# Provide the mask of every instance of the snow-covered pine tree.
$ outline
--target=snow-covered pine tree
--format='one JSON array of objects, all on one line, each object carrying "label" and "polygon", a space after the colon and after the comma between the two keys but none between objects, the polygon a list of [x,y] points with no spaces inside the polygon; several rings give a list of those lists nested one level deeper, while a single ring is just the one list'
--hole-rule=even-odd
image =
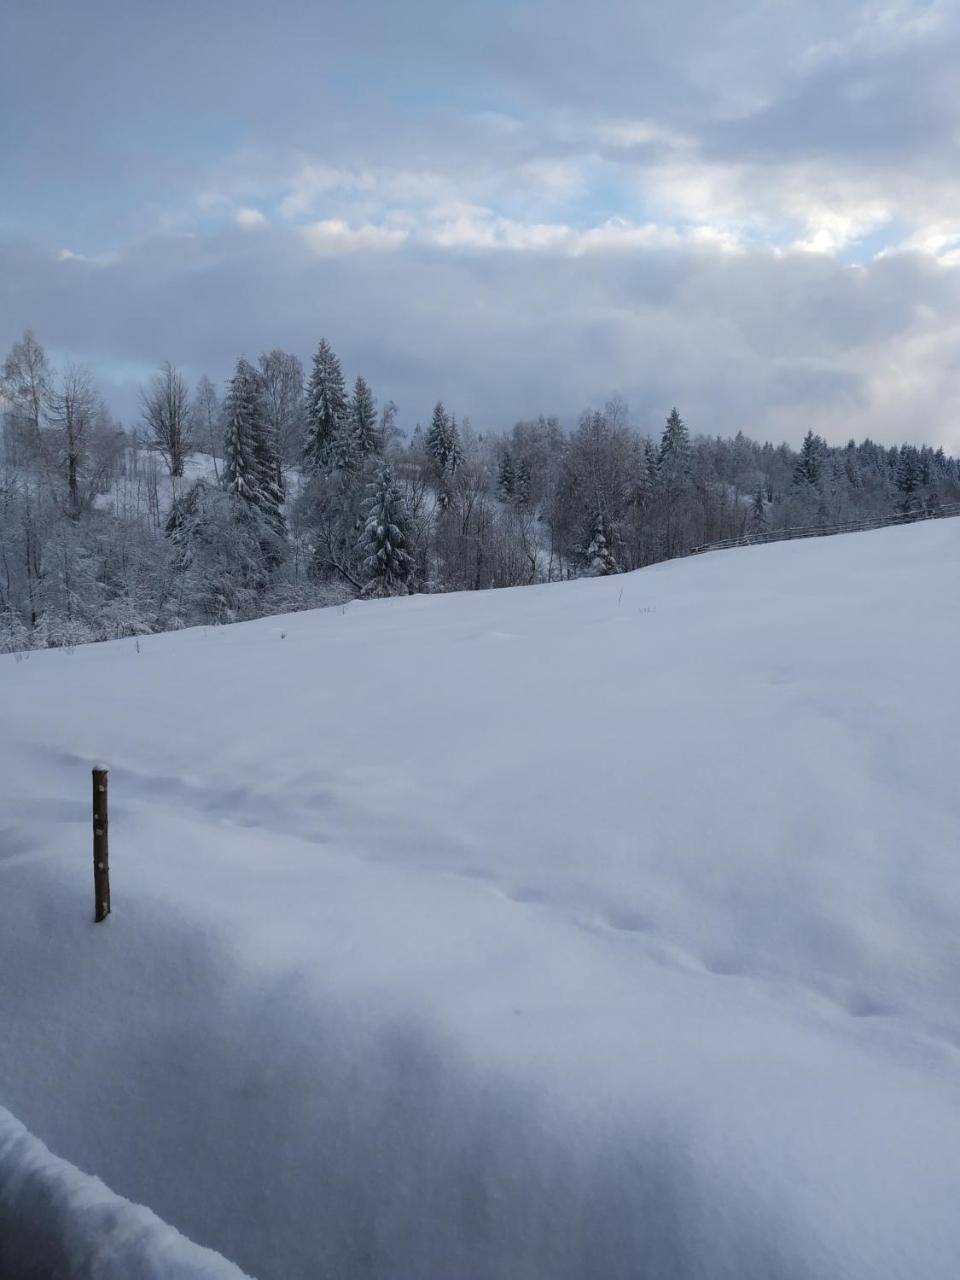
[{"label": "snow-covered pine tree", "polygon": [[343,460],[338,455],[338,441],[347,426],[347,398],[343,374],[339,360],[323,338],[313,359],[313,366],[307,390],[306,405],[306,433],[304,464],[307,471],[312,474],[322,473]]},{"label": "snow-covered pine tree", "polygon": [[434,409],[426,440],[427,450],[433,461],[439,476],[456,472],[462,460],[462,451],[459,432],[455,418],[447,414],[442,401],[438,401]]},{"label": "snow-covered pine tree", "polygon": [[[451,415],[449,420],[448,431],[448,460],[447,467],[451,475],[458,470],[463,461],[463,450],[460,433],[455,416]],[[465,419],[468,429],[470,423]]]},{"label": "snow-covered pine tree", "polygon": [[691,449],[687,427],[674,406],[667,420],[662,434],[658,460],[658,470],[662,486],[668,494],[675,495],[685,484],[690,473]]},{"label": "snow-covered pine tree", "polygon": [[447,413],[442,401],[438,401],[434,409],[429,430],[426,436],[426,449],[433,466],[438,486],[438,501],[441,508],[446,508],[450,500],[449,479],[456,472],[462,459],[462,451],[455,419]]},{"label": "snow-covered pine tree", "polygon": [[851,492],[863,489],[863,483],[858,463],[856,446],[855,441],[851,439],[847,444],[844,457],[844,469],[846,485]]},{"label": "snow-covered pine tree", "polygon": [[361,459],[376,454],[382,453],[384,444],[381,428],[378,423],[375,400],[371,390],[364,377],[357,375],[349,405],[350,433],[354,455]]},{"label": "snow-covered pine tree", "polygon": [[430,427],[426,436],[426,444],[427,450],[438,472],[442,474],[446,469],[449,445],[448,444],[449,420],[442,401],[438,401],[434,408]]},{"label": "snow-covered pine tree", "polygon": [[279,547],[256,505],[201,478],[177,501],[166,523],[166,533],[174,547],[173,562],[178,582],[174,617],[178,619],[226,622],[255,616],[270,577],[269,570],[278,561]]},{"label": "snow-covered pine tree", "polygon": [[498,475],[498,486],[502,496],[506,501],[513,498],[516,478],[512,458],[509,450],[505,450],[501,459]]},{"label": "snow-covered pine tree", "polygon": [[754,532],[763,532],[767,525],[766,504],[764,498],[762,483],[758,483],[752,502],[751,515],[751,527]]},{"label": "snow-covered pine tree", "polygon": [[820,484],[822,470],[822,462],[826,447],[825,441],[809,429],[804,438],[794,471],[794,481],[796,485],[816,487]]},{"label": "snow-covered pine tree", "polygon": [[282,478],[278,436],[269,418],[266,405],[261,393],[258,403],[260,411],[255,424],[254,439],[254,453],[258,470],[256,505],[273,531],[281,538],[286,535],[286,525],[282,509],[283,497],[281,484]]},{"label": "snow-covered pine tree", "polygon": [[921,485],[922,476],[920,455],[916,447],[906,444],[900,447],[896,470],[896,481],[898,489],[909,498]]},{"label": "snow-covered pine tree", "polygon": [[189,539],[188,531],[197,517],[197,512],[201,509],[209,487],[208,481],[201,478],[196,481],[181,495],[175,498],[171,505],[164,527],[165,535],[178,547],[186,544]]},{"label": "snow-covered pine tree", "polygon": [[593,523],[591,540],[583,553],[588,564],[588,572],[593,576],[604,576],[621,572],[620,568],[609,546],[603,513],[598,509]]},{"label": "snow-covered pine tree", "polygon": [[259,372],[242,356],[237,365],[224,405],[225,434],[223,480],[226,490],[260,515],[273,533],[279,537],[285,535],[285,523],[281,507],[281,497],[276,478],[277,472],[276,445],[264,402],[262,380]]},{"label": "snow-covered pine tree", "polygon": [[240,357],[223,406],[223,416],[225,432],[222,482],[226,490],[234,496],[249,502],[256,502],[262,464],[257,455],[258,424],[262,416],[260,382],[258,373],[245,358]]},{"label": "snow-covered pine tree", "polygon": [[384,466],[369,487],[365,513],[363,544],[367,553],[364,564],[368,578],[363,590],[365,596],[388,596],[407,593],[412,567],[412,559],[407,549],[411,538],[411,519],[403,496],[388,466]]}]

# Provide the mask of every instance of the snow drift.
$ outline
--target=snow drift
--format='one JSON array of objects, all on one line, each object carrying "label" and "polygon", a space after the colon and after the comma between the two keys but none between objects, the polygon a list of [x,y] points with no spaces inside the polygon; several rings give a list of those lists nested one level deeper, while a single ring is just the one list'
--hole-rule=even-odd
[{"label": "snow drift", "polygon": [[[0,661],[1,767],[9,792],[0,829],[0,1100],[52,1149],[262,1280],[305,1277],[650,1278],[952,1277],[960,1251],[960,1011],[956,651],[960,524],[948,522],[714,554],[614,578],[500,592],[376,602],[323,612]],[[114,916],[92,925],[88,767],[102,757],[110,766]]]},{"label": "snow drift", "polygon": [[142,1280],[162,1280],[174,1276],[181,1280],[244,1280],[241,1272],[215,1253],[192,1244],[148,1210],[113,1195],[99,1179],[85,1175],[52,1154],[6,1111],[0,1108],[0,1275],[11,1280]]}]

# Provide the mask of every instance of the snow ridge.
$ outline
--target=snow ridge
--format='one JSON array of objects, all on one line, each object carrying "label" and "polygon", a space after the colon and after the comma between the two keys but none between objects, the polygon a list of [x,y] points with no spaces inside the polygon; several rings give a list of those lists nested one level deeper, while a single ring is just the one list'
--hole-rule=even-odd
[{"label": "snow ridge", "polygon": [[9,1280],[98,1280],[154,1280],[175,1276],[179,1280],[242,1280],[245,1274],[219,1254],[192,1243],[148,1209],[113,1194],[100,1179],[87,1175],[53,1154],[8,1112],[0,1107],[0,1275]]}]

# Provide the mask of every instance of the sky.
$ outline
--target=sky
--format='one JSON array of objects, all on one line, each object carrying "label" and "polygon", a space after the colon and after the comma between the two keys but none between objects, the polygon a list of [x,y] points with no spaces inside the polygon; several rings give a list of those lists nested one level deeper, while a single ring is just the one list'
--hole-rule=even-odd
[{"label": "sky", "polygon": [[280,347],[308,360],[322,336],[339,352],[349,378],[362,371],[382,399],[395,399],[405,428],[426,419],[438,397],[482,431],[545,413],[567,421],[619,393],[640,430],[656,432],[675,403],[693,431],[797,443],[809,427],[840,444],[851,437],[960,446],[960,6],[950,0],[656,0],[401,0],[163,0],[4,0],[0,8],[0,354],[29,326],[56,360],[91,364],[115,413],[134,424],[140,386],[163,359],[222,384],[239,355]]}]

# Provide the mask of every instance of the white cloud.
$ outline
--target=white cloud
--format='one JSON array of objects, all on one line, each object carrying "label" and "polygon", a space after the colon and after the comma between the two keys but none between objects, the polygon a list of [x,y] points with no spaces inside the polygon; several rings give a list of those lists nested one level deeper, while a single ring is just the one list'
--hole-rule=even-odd
[{"label": "white cloud", "polygon": [[421,229],[422,237],[434,245],[446,249],[535,251],[549,249],[563,249],[569,242],[573,234],[570,228],[561,224],[527,223],[495,215],[491,210],[479,207],[453,204],[439,207],[433,211],[434,223]]},{"label": "white cloud", "polygon": [[233,220],[240,227],[246,229],[254,229],[265,225],[267,220],[262,211],[251,207],[242,207],[235,210],[233,214]]},{"label": "white cloud", "polygon": [[58,262],[72,262],[81,263],[97,267],[103,267],[113,265],[120,261],[120,252],[111,251],[90,255],[73,251],[68,248],[62,248],[54,254]]},{"label": "white cloud", "polygon": [[293,220],[308,214],[314,210],[319,199],[327,197],[332,193],[351,193],[371,191],[376,185],[376,177],[368,171],[336,167],[312,162],[301,163],[294,175],[289,179],[287,192],[280,204],[280,211],[284,217]]},{"label": "white cloud", "polygon": [[806,234],[791,246],[795,250],[815,253],[834,254],[859,241],[865,236],[890,221],[890,210],[880,202],[845,210],[828,207],[806,207],[803,212],[807,225]]},{"label": "white cloud", "polygon": [[576,236],[574,252],[579,253],[602,252],[621,252],[637,249],[675,247],[682,243],[683,238],[678,228],[650,223],[639,225],[633,224],[622,218],[610,218],[600,225],[588,229]]},{"label": "white cloud", "polygon": [[300,228],[303,239],[313,252],[322,255],[334,255],[365,250],[383,251],[397,249],[407,238],[407,232],[401,228],[370,224],[354,227],[341,218],[331,218],[314,222]]},{"label": "white cloud", "polygon": [[559,254],[566,257],[577,257],[590,254],[612,254],[663,248],[674,248],[687,244],[708,245],[715,249],[730,251],[737,249],[737,243],[721,229],[708,226],[679,227],[651,222],[638,224],[616,216],[599,224],[579,229],[564,223],[526,222],[495,215],[491,210],[480,207],[451,205],[434,210],[435,222],[419,228],[419,237],[437,247],[448,250],[501,251]]}]

